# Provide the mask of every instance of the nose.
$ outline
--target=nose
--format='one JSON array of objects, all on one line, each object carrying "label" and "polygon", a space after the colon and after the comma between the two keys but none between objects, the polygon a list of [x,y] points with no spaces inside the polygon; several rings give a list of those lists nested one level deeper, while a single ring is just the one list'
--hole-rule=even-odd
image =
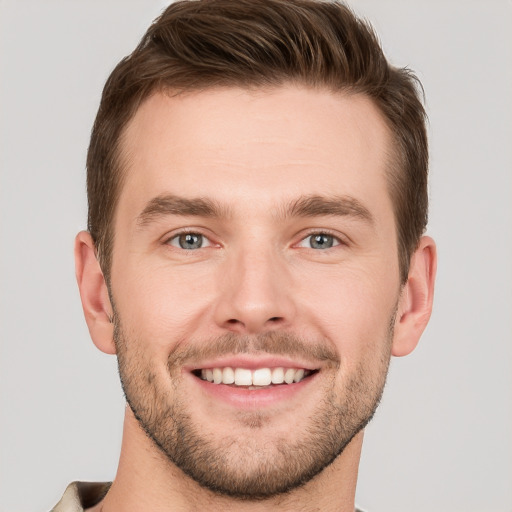
[{"label": "nose", "polygon": [[242,334],[256,334],[272,330],[286,328],[292,323],[296,310],[293,299],[292,280],[285,261],[271,250],[265,249],[250,250],[234,254],[225,263],[224,271],[219,284],[219,293],[215,311],[215,320],[218,326],[223,329]]}]

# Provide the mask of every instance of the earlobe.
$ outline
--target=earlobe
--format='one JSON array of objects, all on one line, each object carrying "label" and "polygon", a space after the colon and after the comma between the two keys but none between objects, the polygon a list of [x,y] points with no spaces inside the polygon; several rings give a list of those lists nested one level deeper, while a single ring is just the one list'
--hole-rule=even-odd
[{"label": "earlobe", "polygon": [[418,247],[411,258],[408,279],[403,288],[398,308],[392,350],[393,356],[405,356],[414,350],[429,320],[432,310],[437,259],[436,245],[432,238],[425,236],[420,239]]},{"label": "earlobe", "polygon": [[105,280],[96,256],[95,246],[91,236],[88,232],[82,231],[75,237],[75,271],[85,318],[92,340],[100,350],[108,354],[116,354],[113,336],[112,309]]}]

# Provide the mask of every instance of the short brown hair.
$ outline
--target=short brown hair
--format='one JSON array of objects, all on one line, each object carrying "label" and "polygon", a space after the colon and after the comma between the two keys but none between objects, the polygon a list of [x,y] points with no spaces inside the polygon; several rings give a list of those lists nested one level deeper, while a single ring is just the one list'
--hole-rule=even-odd
[{"label": "short brown hair", "polygon": [[425,124],[426,116],[419,95],[421,87],[416,77],[406,68],[395,68],[388,63],[371,27],[340,1],[292,0],[186,0],[172,3],[150,27],[135,50],[118,64],[106,82],[97,116],[93,127],[87,160],[87,187],[89,204],[88,227],[96,246],[100,263],[108,284],[114,235],[113,229],[115,210],[123,179],[120,149],[123,130],[142,102],[157,91],[168,90],[177,93],[217,87],[264,87],[293,83],[336,91],[364,94],[371,98],[384,117],[394,138],[395,154],[387,176],[397,226],[400,275],[403,283],[407,279],[410,258],[427,224],[428,196],[427,190],[428,150]]}]

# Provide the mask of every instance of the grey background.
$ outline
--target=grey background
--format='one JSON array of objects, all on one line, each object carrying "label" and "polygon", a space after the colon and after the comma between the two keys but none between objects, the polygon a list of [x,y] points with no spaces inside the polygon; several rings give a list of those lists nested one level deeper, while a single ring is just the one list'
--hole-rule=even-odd
[{"label": "grey background", "polygon": [[[429,233],[437,239],[440,259],[434,315],[418,349],[409,357],[394,360],[383,404],[366,432],[357,497],[358,503],[374,512],[512,512],[512,198],[512,1],[504,0],[399,1],[357,0],[351,3],[355,10],[372,21],[392,62],[416,69],[426,89],[431,137],[431,219]],[[105,480],[114,477],[119,450],[124,403],[118,381],[115,359],[98,352],[89,339],[74,279],[72,251],[74,234],[85,226],[86,210],[84,163],[89,134],[104,81],[118,59],[130,52],[150,22],[166,4],[153,0],[0,1],[0,409],[0,512],[48,511],[73,479]]]}]

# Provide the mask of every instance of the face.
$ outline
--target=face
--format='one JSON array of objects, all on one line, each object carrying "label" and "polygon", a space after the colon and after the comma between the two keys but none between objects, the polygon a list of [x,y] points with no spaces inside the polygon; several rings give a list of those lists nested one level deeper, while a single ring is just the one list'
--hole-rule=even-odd
[{"label": "face", "polygon": [[389,131],[376,108],[367,98],[285,86],[271,90],[220,89],[174,97],[155,95],[144,103],[128,126],[122,143],[126,173],[116,214],[111,287],[115,318],[115,338],[123,387],[135,417],[167,458],[200,484],[222,494],[246,498],[262,498],[285,492],[310,480],[335,459],[372,416],[382,393],[390,356],[394,322],[400,291],[396,231],[385,175],[391,144]]}]

